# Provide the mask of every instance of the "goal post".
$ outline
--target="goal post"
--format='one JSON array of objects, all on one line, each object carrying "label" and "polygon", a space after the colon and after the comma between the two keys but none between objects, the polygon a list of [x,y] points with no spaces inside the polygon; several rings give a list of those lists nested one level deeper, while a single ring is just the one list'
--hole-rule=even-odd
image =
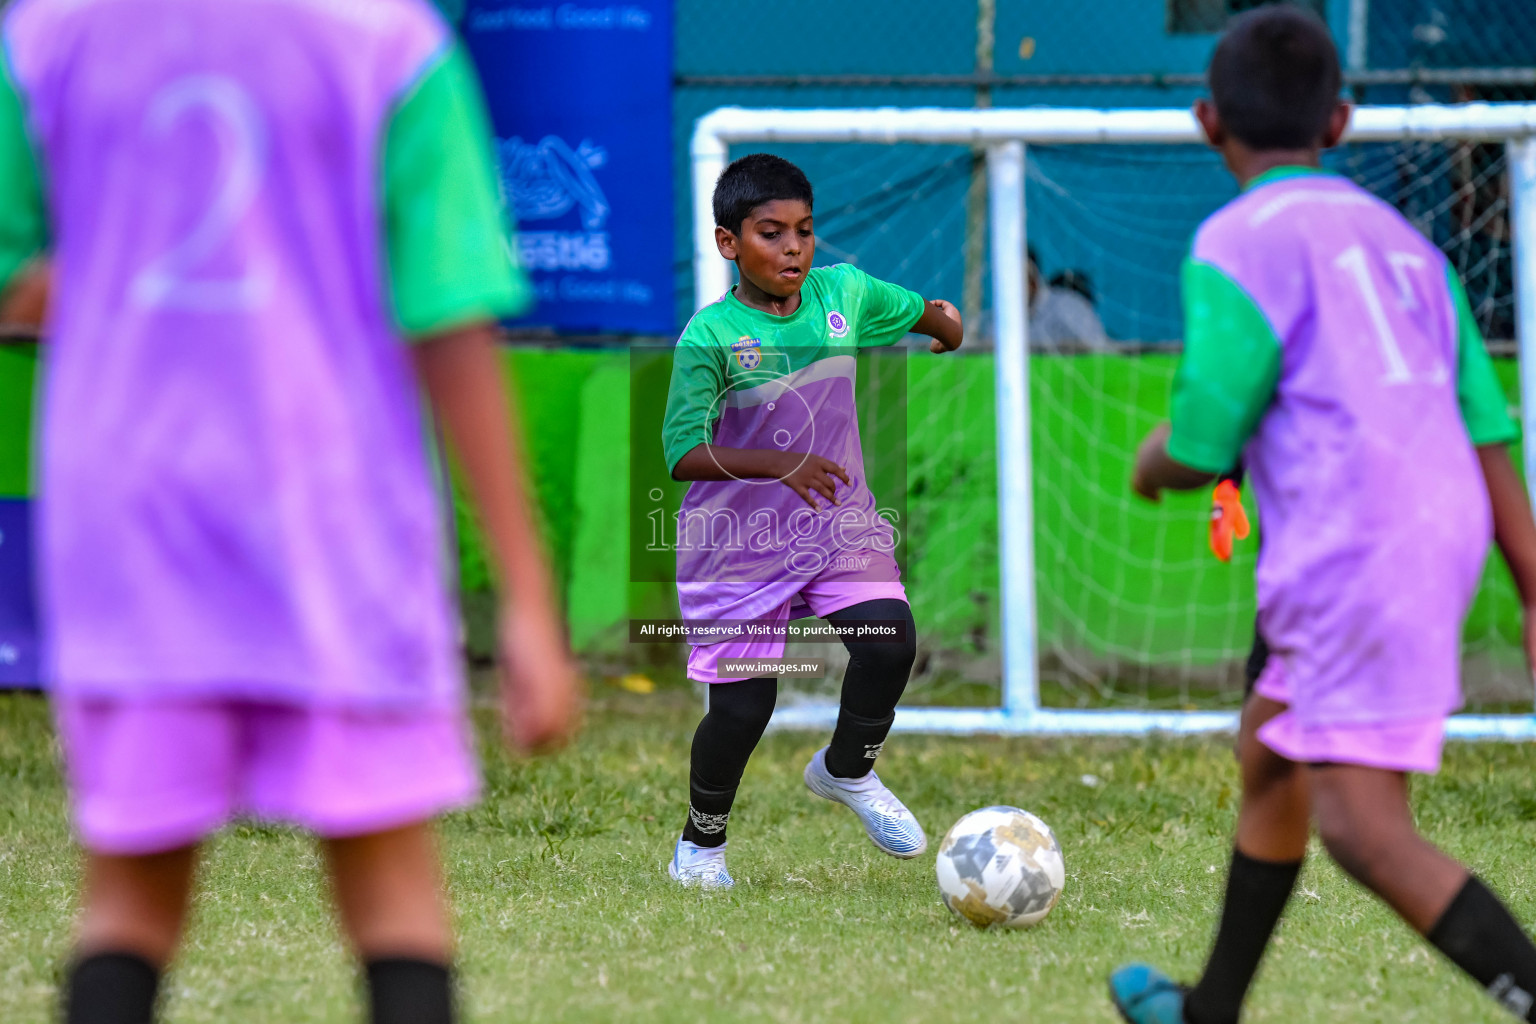
[{"label": "goal post", "polygon": [[[1129,735],[1153,733],[1188,734],[1235,729],[1237,715],[1232,711],[1051,708],[1042,704],[1037,629],[1034,495],[1030,436],[1030,349],[1024,288],[1026,239],[1026,146],[1198,144],[1203,140],[1189,110],[1107,110],[1032,108],[725,109],[714,110],[698,120],[691,143],[695,296],[699,307],[724,294],[732,285],[731,267],[716,252],[711,198],[715,181],[728,162],[731,145],[745,143],[918,143],[983,147],[986,151],[995,357],[999,587],[1002,650],[1001,701],[996,707],[903,707],[896,713],[896,730],[950,734]],[[1503,144],[1506,152],[1523,433],[1536,440],[1536,104],[1481,104],[1359,107],[1344,142],[1448,141]],[[1452,717],[1447,732],[1453,738],[1536,740],[1536,714],[1465,714]],[[829,703],[782,706],[773,719],[777,728],[826,728],[836,723],[837,707]],[[1527,480],[1536,483],[1536,442],[1523,448]]]}]

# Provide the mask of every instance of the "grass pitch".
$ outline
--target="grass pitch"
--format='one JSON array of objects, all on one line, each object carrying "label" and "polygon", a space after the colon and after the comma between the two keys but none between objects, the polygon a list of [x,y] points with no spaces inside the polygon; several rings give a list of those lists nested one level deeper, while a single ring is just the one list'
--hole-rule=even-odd
[{"label": "grass pitch", "polygon": [[[462,942],[461,968],[467,1019],[482,1021],[1114,1021],[1105,993],[1105,972],[1124,959],[1145,958],[1188,978],[1203,960],[1224,880],[1238,775],[1225,741],[1059,741],[896,737],[881,762],[882,774],[937,839],[961,813],[994,802],[1027,806],[1053,825],[1065,850],[1069,879],[1061,903],[1041,926],[1026,932],[981,932],[955,921],[936,899],[931,853],[913,862],[896,862],[871,847],[850,812],[807,795],[799,773],[822,736],[770,734],[750,765],[732,824],[731,867],[739,887],[728,895],[678,891],[663,874],[685,807],[686,751],[698,705],[680,688],[640,697],[603,687],[576,749],[544,762],[514,763],[492,749],[493,722],[483,716],[487,786],[482,805],[446,819],[442,831]],[[355,978],[330,917],[317,858],[305,838],[288,830],[246,826],[230,830],[211,845],[184,955],[168,979],[167,1019],[174,1022],[308,1022],[357,1020]],[[1255,992],[1246,1021],[1496,1022],[1506,1019],[1473,986],[1321,857],[1312,859]],[[67,952],[77,873],[46,707],[34,697],[0,697],[0,1021],[49,1021],[59,966]],[[1536,919],[1536,793],[1528,747],[1455,745],[1442,775],[1415,784],[1418,818],[1429,837],[1476,867],[1526,923]]]}]

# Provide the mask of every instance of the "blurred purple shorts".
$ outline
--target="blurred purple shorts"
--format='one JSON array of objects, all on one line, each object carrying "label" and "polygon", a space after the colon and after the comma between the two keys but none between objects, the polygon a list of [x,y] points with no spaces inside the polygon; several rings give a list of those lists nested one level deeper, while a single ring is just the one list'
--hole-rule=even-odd
[{"label": "blurred purple shorts", "polygon": [[329,839],[361,835],[417,823],[476,800],[479,784],[466,715],[458,709],[408,713],[315,708],[231,700],[162,701],[62,698],[54,706],[78,835],[88,851],[113,855],[136,855],[167,851],[194,843],[238,817],[293,823]]},{"label": "blurred purple shorts", "polygon": [[1295,710],[1295,703],[1306,694],[1295,694],[1282,659],[1272,654],[1254,689],[1259,695],[1289,707],[1260,727],[1257,737],[1264,745],[1286,759],[1300,763],[1349,764],[1400,772],[1435,774],[1440,766],[1445,733],[1445,716],[1439,715],[1370,721],[1304,722]]}]

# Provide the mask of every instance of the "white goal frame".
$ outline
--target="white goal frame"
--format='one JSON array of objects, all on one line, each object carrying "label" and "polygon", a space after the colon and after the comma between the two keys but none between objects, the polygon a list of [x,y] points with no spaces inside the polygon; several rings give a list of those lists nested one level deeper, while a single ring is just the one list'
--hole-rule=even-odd
[{"label": "white goal frame", "polygon": [[[1027,321],[1023,290],[1016,285],[1025,277],[1025,146],[1029,144],[1197,144],[1203,140],[1191,112],[1183,109],[1111,110],[1040,108],[994,109],[890,108],[866,109],[748,109],[727,106],[699,119],[691,141],[695,295],[700,306],[727,292],[733,283],[730,268],[715,248],[712,191],[733,143],[902,142],[986,147],[995,332],[1001,611],[1003,652],[1002,704],[991,708],[902,708],[897,711],[895,730],[955,734],[1187,734],[1236,729],[1235,712],[1052,709],[1040,706],[1033,548],[1034,517],[1031,474],[1016,469],[1031,466]],[[1536,104],[1483,104],[1361,107],[1355,111],[1346,141],[1458,140],[1505,143],[1510,186],[1516,316],[1526,479],[1536,486]],[[1449,722],[1448,735],[1459,739],[1536,740],[1536,715],[1456,715]],[[838,708],[830,703],[781,707],[772,722],[778,728],[824,728],[835,724]]]}]

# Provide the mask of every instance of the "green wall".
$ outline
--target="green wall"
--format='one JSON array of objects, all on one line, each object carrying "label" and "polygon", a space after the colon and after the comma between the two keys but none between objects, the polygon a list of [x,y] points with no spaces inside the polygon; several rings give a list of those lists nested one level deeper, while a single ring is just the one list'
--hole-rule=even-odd
[{"label": "green wall", "polygon": [[[1130,498],[1128,484],[1135,443],[1164,415],[1175,356],[1034,357],[1031,363],[1037,593],[1042,650],[1079,658],[1181,666],[1220,665],[1246,649],[1252,625],[1255,541],[1240,543],[1232,565],[1217,564],[1206,548],[1207,495],[1172,495],[1156,508]],[[509,374],[518,386],[528,446],[555,563],[579,647],[621,650],[626,616],[676,614],[669,585],[629,583],[630,493],[665,480],[658,443],[650,436],[635,439],[635,450],[652,471],[630,474],[632,400],[629,353],[595,349],[582,352],[519,351],[509,355]],[[916,355],[906,362],[904,439],[870,428],[872,412],[863,417],[866,458],[873,464],[896,449],[906,462],[906,582],[925,641],[939,647],[983,654],[996,650],[998,588],[995,414],[991,358],[981,355],[938,358]],[[1515,642],[1519,634],[1519,609],[1502,563],[1495,557],[1467,628],[1474,645]],[[657,403],[666,374],[648,371],[637,376],[646,405]],[[483,580],[477,546],[469,535],[463,544],[467,581]],[[1516,364],[1498,361],[1509,394],[1516,393]]]},{"label": "green wall", "polygon": [[[1070,661],[1192,666],[1226,664],[1245,647],[1252,620],[1253,540],[1240,545],[1232,566],[1219,565],[1205,549],[1206,495],[1174,495],[1157,508],[1130,499],[1127,484],[1135,441],[1164,414],[1174,356],[1033,357],[1031,364],[1037,594],[1042,650]],[[626,645],[627,617],[675,615],[672,586],[664,582],[630,582],[631,489],[663,480],[674,503],[682,488],[665,480],[654,422],[632,415],[633,390],[653,420],[665,395],[665,365],[632,374],[630,352],[611,349],[508,349],[504,367],[513,389],[541,520],[578,648],[632,658],[667,657],[666,651],[635,651]],[[905,476],[905,577],[925,644],[964,654],[996,654],[998,607],[995,410],[991,358],[978,354],[938,358],[915,352],[911,358],[861,371],[861,422],[870,475],[890,490]],[[0,496],[25,494],[34,357],[30,349],[0,346]],[[1467,628],[1474,650],[1507,648],[1519,639],[1519,608],[1502,562],[1495,557]],[[471,516],[459,503],[461,581],[471,608],[482,607],[490,579]],[[1513,359],[1497,361],[1508,393],[1517,394]],[[648,472],[631,472],[633,428],[635,457]],[[881,493],[883,504],[899,504],[895,494]]]},{"label": "green wall", "polygon": [[24,497],[29,493],[29,457],[33,383],[35,372],[36,353],[34,345],[0,344],[0,498]]}]

